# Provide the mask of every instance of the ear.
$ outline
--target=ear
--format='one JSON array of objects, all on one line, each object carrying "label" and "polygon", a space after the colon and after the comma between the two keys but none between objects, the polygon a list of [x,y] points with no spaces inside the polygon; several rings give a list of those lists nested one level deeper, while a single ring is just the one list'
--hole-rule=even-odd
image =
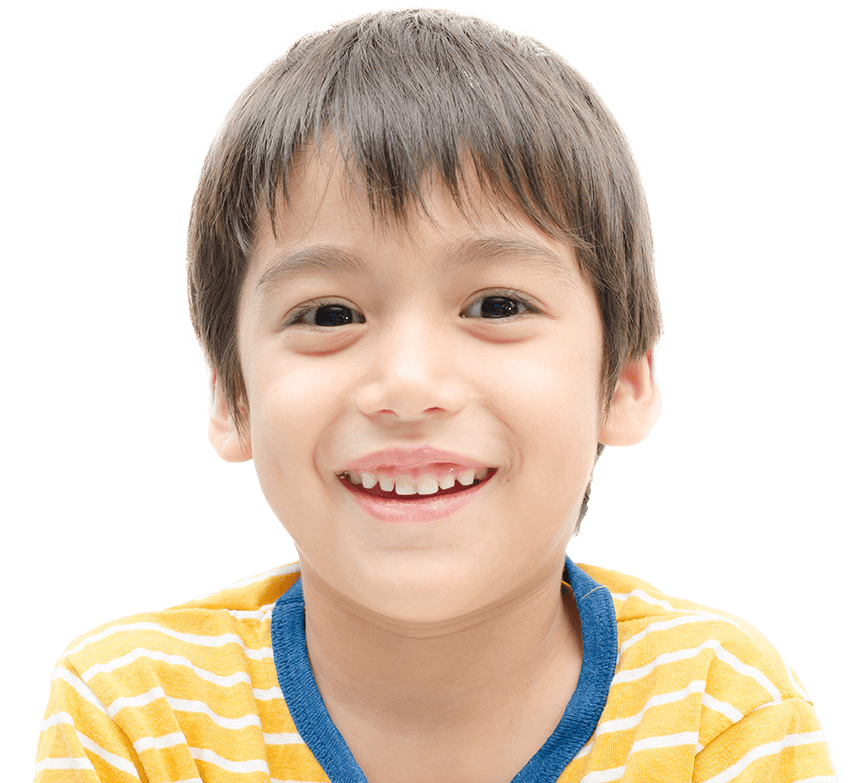
[{"label": "ear", "polygon": [[647,436],[659,417],[661,409],[661,394],[654,380],[652,351],[650,350],[638,360],[628,362],[622,370],[613,395],[608,412],[602,424],[599,442],[611,446],[630,446],[640,442]]},{"label": "ear", "polygon": [[252,458],[251,444],[247,437],[243,436],[236,425],[228,409],[214,370],[211,377],[211,397],[210,418],[208,434],[210,442],[220,457],[228,462],[243,462]]}]

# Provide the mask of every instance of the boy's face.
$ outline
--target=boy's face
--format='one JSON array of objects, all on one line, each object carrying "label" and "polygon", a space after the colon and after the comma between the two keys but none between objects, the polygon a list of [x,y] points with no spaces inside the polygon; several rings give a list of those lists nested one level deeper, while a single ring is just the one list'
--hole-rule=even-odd
[{"label": "boy's face", "polygon": [[[429,184],[425,195],[431,218],[415,209],[405,229],[375,222],[364,199],[353,191],[340,168],[316,160],[291,185],[291,208],[280,210],[276,240],[265,218],[240,299],[239,350],[248,395],[250,435],[242,456],[253,456],[265,498],[296,543],[306,575],[359,608],[402,620],[443,621],[499,604],[550,579],[555,581],[592,471],[600,430],[601,325],[595,297],[578,270],[573,251],[510,210],[500,214],[474,184],[465,191],[467,218],[442,186]],[[482,467],[488,477],[468,491],[459,483],[435,499],[432,477],[442,484]],[[355,479],[396,481],[400,490],[434,493],[400,495],[355,485],[343,474],[351,468]]]}]

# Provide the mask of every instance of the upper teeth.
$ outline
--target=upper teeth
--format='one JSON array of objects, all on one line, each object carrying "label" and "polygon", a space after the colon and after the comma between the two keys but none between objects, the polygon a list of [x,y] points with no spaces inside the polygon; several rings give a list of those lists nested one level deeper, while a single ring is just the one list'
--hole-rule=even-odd
[{"label": "upper teeth", "polygon": [[465,469],[457,473],[449,472],[440,477],[430,474],[420,476],[417,480],[405,475],[401,475],[394,479],[384,475],[379,475],[366,471],[346,471],[345,474],[354,485],[361,485],[368,490],[379,483],[380,489],[388,492],[393,491],[399,495],[431,495],[442,489],[449,489],[454,486],[455,480],[464,486],[469,486],[488,477],[489,469],[485,467],[477,471],[473,469]]}]

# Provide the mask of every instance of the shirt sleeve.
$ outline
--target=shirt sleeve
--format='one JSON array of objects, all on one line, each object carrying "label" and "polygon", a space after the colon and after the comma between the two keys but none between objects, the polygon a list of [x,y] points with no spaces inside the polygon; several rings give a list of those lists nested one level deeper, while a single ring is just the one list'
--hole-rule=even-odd
[{"label": "shirt sleeve", "polygon": [[707,744],[696,756],[693,779],[697,783],[751,783],[755,781],[779,781],[783,783],[837,783],[823,731],[810,703],[798,698],[791,698],[760,707],[733,724]]},{"label": "shirt sleeve", "polygon": [[106,708],[69,663],[64,659],[59,662],[52,679],[49,701],[39,740],[36,762],[35,783],[125,783],[142,779],[136,752],[128,738],[110,717]]}]

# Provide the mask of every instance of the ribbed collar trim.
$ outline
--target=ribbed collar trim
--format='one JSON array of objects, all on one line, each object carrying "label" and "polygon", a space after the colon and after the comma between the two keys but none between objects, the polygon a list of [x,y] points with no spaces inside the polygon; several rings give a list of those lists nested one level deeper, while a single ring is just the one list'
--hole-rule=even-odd
[{"label": "ribbed collar trim", "polygon": [[[557,727],[544,744],[515,777],[511,783],[545,783],[556,779],[593,734],[605,706],[617,661],[617,623],[612,599],[609,590],[596,582],[567,558],[563,578],[571,587],[577,604],[582,628],[583,658],[578,684]],[[340,783],[368,783],[343,738],[329,716],[313,676],[307,652],[303,589],[300,579],[276,601],[272,614],[271,633],[275,665],[279,683],[298,732],[329,778]]]}]

